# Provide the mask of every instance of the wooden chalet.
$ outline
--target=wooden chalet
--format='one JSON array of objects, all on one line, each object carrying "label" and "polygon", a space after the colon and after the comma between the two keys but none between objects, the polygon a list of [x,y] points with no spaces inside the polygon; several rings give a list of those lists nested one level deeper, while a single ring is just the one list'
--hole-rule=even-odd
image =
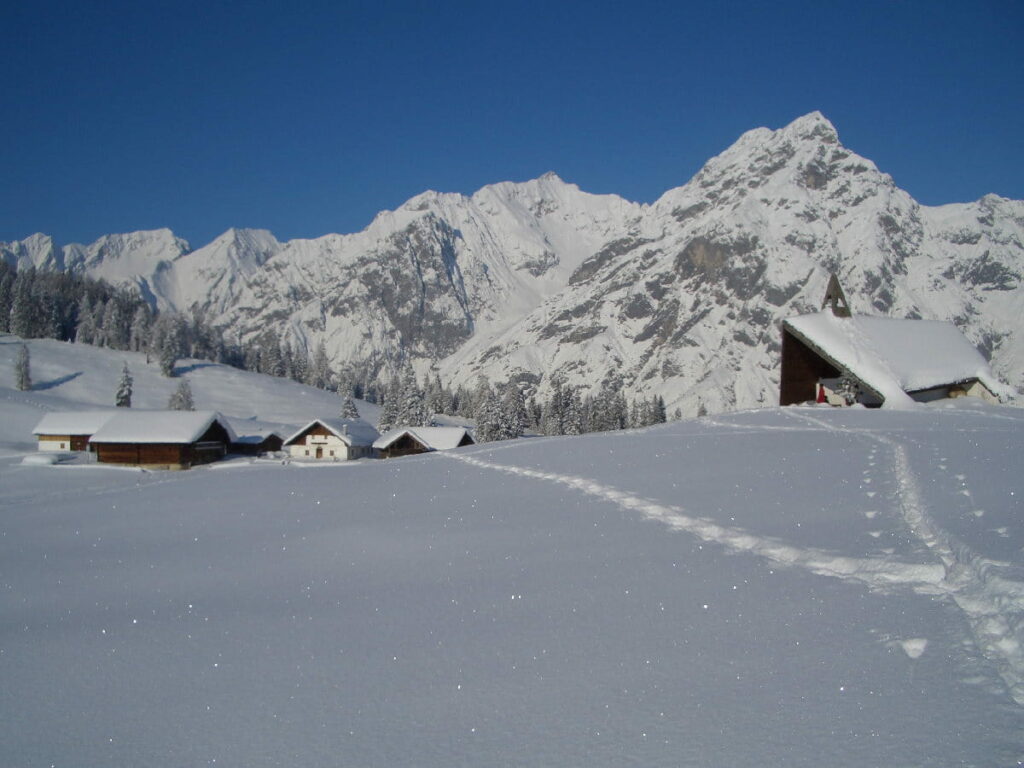
[{"label": "wooden chalet", "polygon": [[377,430],[367,422],[361,419],[326,418],[313,420],[285,440],[283,446],[293,458],[315,460],[337,461],[364,458],[371,458],[375,456],[374,442],[379,436]]},{"label": "wooden chalet", "polygon": [[184,469],[222,459],[236,438],[231,426],[221,414],[213,411],[148,411],[125,409],[111,417],[93,436],[90,443],[100,463],[124,464],[153,468]]},{"label": "wooden chalet", "polygon": [[930,320],[902,319],[852,314],[834,274],[829,283],[822,311],[786,319],[783,324],[780,387],[780,406],[813,401],[841,405],[859,403],[869,407],[903,404],[963,396],[977,396],[996,403],[1004,389],[983,357],[952,323]]},{"label": "wooden chalet", "polygon": [[449,450],[459,447],[476,444],[468,430],[462,427],[414,427],[412,428],[396,428],[382,436],[374,443],[374,447],[379,451],[381,458],[392,458],[441,450]]},{"label": "wooden chalet", "polygon": [[89,441],[99,428],[109,420],[117,411],[111,409],[107,410],[63,412],[50,412],[45,414],[33,430],[38,439],[38,450],[43,451],[89,451]]},{"label": "wooden chalet", "polygon": [[274,453],[282,450],[283,439],[277,432],[270,430],[261,430],[237,436],[229,448],[230,453],[243,455],[256,456],[266,453]]}]

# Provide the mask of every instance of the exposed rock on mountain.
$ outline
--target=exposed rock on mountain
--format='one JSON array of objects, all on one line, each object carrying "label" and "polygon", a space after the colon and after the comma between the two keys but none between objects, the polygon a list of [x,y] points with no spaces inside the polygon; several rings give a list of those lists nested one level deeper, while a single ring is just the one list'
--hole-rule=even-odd
[{"label": "exposed rock on mountain", "polygon": [[954,320],[992,361],[996,371],[1017,389],[1024,379],[1024,341],[1018,320],[1024,313],[1024,203],[989,195],[974,203],[928,208],[917,203],[871,162],[843,147],[832,124],[814,112],[779,130],[754,129],[705,165],[693,179],[647,206],[610,195],[590,195],[550,174],[529,182],[492,184],[468,196],[425,192],[394,211],[381,212],[364,232],[279,243],[268,231],[232,230],[195,252],[167,230],[106,237],[89,246],[57,247],[43,234],[0,247],[8,261],[73,270],[137,285],[154,304],[181,310],[198,308],[246,338],[273,326],[310,348],[323,338],[337,368],[350,363],[382,365],[409,354],[423,367],[436,365],[444,380],[466,383],[483,374],[495,381],[517,376],[546,388],[554,375],[572,384],[594,387],[614,371],[634,395],[659,394],[686,414],[776,401],[780,322],[784,317],[816,308],[830,272],[838,273],[855,311]]}]

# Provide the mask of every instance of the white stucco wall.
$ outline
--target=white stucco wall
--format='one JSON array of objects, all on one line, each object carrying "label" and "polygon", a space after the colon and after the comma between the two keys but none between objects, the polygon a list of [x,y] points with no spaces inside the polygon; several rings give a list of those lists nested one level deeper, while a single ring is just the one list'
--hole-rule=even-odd
[{"label": "white stucco wall", "polygon": [[348,446],[340,439],[334,436],[307,435],[303,441],[289,446],[289,455],[295,458],[310,459],[316,459],[316,449],[321,447],[323,455],[320,460],[348,460]]}]

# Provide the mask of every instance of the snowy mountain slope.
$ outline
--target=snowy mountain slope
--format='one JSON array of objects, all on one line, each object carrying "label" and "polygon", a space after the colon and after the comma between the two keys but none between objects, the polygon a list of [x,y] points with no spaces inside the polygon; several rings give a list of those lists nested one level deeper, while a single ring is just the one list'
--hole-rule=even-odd
[{"label": "snowy mountain slope", "polygon": [[235,229],[193,253],[166,231],[123,236],[132,242],[56,249],[45,235],[0,247],[7,260],[88,271],[137,284],[161,307],[205,310],[246,339],[273,327],[308,349],[324,338],[335,365],[379,366],[409,354],[421,369],[435,365],[447,381],[469,383],[480,373],[498,381],[514,376],[535,382],[543,395],[554,376],[593,389],[610,370],[622,376],[632,396],[664,395],[669,408],[721,410],[776,401],[780,320],[816,307],[830,272],[837,272],[856,311],[954,321],[991,358],[996,371],[1018,390],[1024,385],[1024,343],[1017,320],[1024,309],[1024,203],[989,195],[974,203],[929,208],[918,204],[870,161],[843,147],[833,126],[816,111],[776,131],[755,128],[706,165],[692,180],[645,207],[611,195],[590,195],[550,174],[529,182],[488,185],[471,196],[427,192],[377,216],[364,232],[280,243],[267,232]]},{"label": "snowy mountain slope", "polygon": [[699,401],[713,410],[773,402],[777,396],[780,322],[785,317],[817,308],[830,272],[837,271],[855,311],[955,321],[993,360],[995,370],[1019,387],[1024,371],[1018,365],[1024,345],[1016,318],[1024,308],[1020,279],[1024,266],[1024,203],[989,196],[974,204],[928,209],[917,204],[871,163],[840,146],[833,126],[816,112],[778,131],[754,129],[709,163],[685,186],[670,191],[645,211],[632,234],[609,244],[581,265],[563,292],[542,305],[486,350],[447,360],[448,373],[480,372],[499,380],[522,371],[560,371],[571,384],[599,382],[609,367],[621,373],[630,390],[663,394],[670,403],[693,413]]},{"label": "snowy mountain slope", "polygon": [[[895,412],[817,408],[767,409],[631,432],[513,441],[420,458],[365,462],[315,472],[277,465],[208,467],[181,473],[146,473],[88,467],[30,467],[0,456],[0,650],[0,758],[5,764],[146,765],[625,765],[1010,765],[1024,758],[1023,531],[1019,517],[1022,416],[1018,409],[960,405]],[[0,443],[10,444],[9,421],[2,420]]]}]

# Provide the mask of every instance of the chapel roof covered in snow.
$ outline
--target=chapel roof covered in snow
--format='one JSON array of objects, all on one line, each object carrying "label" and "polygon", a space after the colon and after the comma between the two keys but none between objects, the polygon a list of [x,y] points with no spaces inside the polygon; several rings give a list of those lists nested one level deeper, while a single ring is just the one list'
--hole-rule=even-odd
[{"label": "chapel roof covered in snow", "polygon": [[92,435],[116,413],[115,409],[107,410],[73,411],[57,411],[46,413],[32,431],[33,435]]},{"label": "chapel roof covered in snow", "polygon": [[90,442],[95,443],[127,443],[186,444],[198,441],[214,423],[219,423],[227,434],[230,441],[235,441],[236,436],[228,420],[217,411],[197,411],[121,409],[97,430]]},{"label": "chapel roof covered in snow", "polygon": [[429,450],[449,450],[460,446],[468,436],[471,441],[467,428],[462,427],[404,427],[390,430],[373,443],[373,447],[381,450],[385,450],[404,435],[410,435]]},{"label": "chapel roof covered in snow", "polygon": [[1005,388],[994,375],[984,358],[953,324],[942,321],[901,319],[860,315],[837,317],[830,310],[786,319],[783,327],[840,371],[847,371],[874,394],[889,405],[912,402],[909,393],[976,380],[998,396]]},{"label": "chapel roof covered in snow", "polygon": [[363,419],[325,418],[316,418],[285,439],[284,444],[288,445],[300,439],[308,430],[317,425],[321,425],[335,436],[350,446],[372,446],[379,437],[379,432],[371,425]]}]

